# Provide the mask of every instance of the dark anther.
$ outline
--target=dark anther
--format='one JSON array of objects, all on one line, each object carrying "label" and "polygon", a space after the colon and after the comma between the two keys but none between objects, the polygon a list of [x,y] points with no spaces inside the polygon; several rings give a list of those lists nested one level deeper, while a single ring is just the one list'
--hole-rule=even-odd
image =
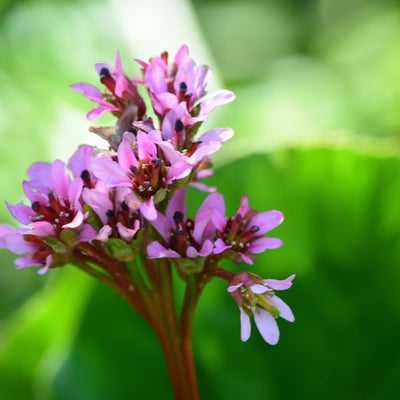
[{"label": "dark anther", "polygon": [[107,210],[106,215],[108,219],[114,219],[114,214],[113,210],[109,210],[111,209]]},{"label": "dark anther", "polygon": [[86,180],[90,179],[90,175],[89,171],[85,169],[85,170],[82,171],[80,176],[82,180]]},{"label": "dark anther", "polygon": [[110,76],[110,72],[107,68],[103,67],[103,69],[102,67],[99,73],[100,79],[101,80],[109,76]]},{"label": "dark anther", "polygon": [[133,127],[127,131],[130,132],[134,134],[135,136],[137,134],[138,130],[136,127]]},{"label": "dark anther", "polygon": [[182,92],[186,92],[187,88],[187,86],[185,82],[181,82],[179,85],[179,90]]},{"label": "dark anther", "polygon": [[39,201],[34,201],[31,206],[32,210],[36,212],[39,212],[40,208],[41,205]]},{"label": "dark anther", "polygon": [[140,174],[140,170],[134,166],[133,165],[129,167],[130,170],[133,174],[138,175]]},{"label": "dark anther", "polygon": [[121,209],[124,211],[129,211],[129,208],[125,201],[122,201],[121,204]]},{"label": "dark anther", "polygon": [[153,163],[155,167],[159,167],[161,164],[161,160],[158,158],[154,158],[152,159],[152,163]]},{"label": "dark anther", "polygon": [[251,227],[250,230],[252,233],[255,233],[259,231],[260,230],[259,226],[255,226],[255,225]]},{"label": "dark anther", "polygon": [[175,131],[178,132],[182,132],[184,129],[184,125],[181,119],[177,119],[175,123]]},{"label": "dark anther", "polygon": [[183,213],[179,211],[175,211],[174,215],[173,216],[174,222],[177,224],[182,223],[183,219]]},{"label": "dark anther", "polygon": [[235,220],[238,222],[240,222],[242,219],[242,215],[239,213],[238,212],[235,216]]}]

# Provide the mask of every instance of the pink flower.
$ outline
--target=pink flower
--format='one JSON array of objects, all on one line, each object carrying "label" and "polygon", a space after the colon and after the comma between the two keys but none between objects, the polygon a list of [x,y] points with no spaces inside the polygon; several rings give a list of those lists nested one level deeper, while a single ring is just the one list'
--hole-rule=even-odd
[{"label": "pink flower", "polygon": [[290,276],[284,280],[267,279],[263,279],[256,275],[248,272],[241,272],[234,277],[230,283],[228,290],[238,305],[240,310],[241,332],[241,341],[247,341],[251,334],[251,329],[250,316],[253,315],[257,327],[261,335],[266,342],[272,345],[276,344],[279,339],[279,329],[275,319],[280,316],[290,322],[294,322],[294,316],[288,305],[275,295],[275,290],[285,290],[290,288],[295,275]]},{"label": "pink flower", "polygon": [[242,260],[248,264],[252,264],[256,254],[262,253],[267,249],[274,249],[282,246],[283,242],[279,239],[275,238],[265,237],[263,235],[281,224],[284,218],[281,212],[274,210],[259,213],[248,206],[249,201],[247,196],[243,196],[239,207],[234,217],[227,219],[224,227],[219,233],[220,238],[215,241],[215,253],[218,254],[228,250],[231,255],[236,253],[240,258],[234,257],[235,262]]},{"label": "pink flower", "polygon": [[133,239],[140,228],[141,224],[139,212],[139,205],[135,199],[130,189],[126,187],[117,187],[113,189],[108,188],[103,185],[99,185],[94,189],[85,188],[83,191],[83,198],[85,202],[97,215],[100,218],[102,225],[95,239],[106,242],[110,236],[124,239],[129,242]]},{"label": "pink flower", "polygon": [[[178,104],[185,103],[189,114],[193,116],[197,114],[202,121],[206,119],[208,113],[218,106],[228,103],[236,98],[233,93],[226,90],[222,90],[205,99],[201,100],[206,94],[206,86],[211,75],[211,70],[206,66],[198,66],[189,56],[189,52],[187,46],[183,45],[179,49],[171,63],[169,60],[169,56],[167,52],[162,53],[160,57],[153,57],[148,63],[142,60],[136,59],[143,68],[144,73],[144,77],[142,81],[137,81],[146,85],[149,91],[154,109],[159,116],[164,117],[167,112],[177,106]],[[200,110],[195,111],[198,105]]]},{"label": "pink flower", "polygon": [[182,161],[167,165],[164,160],[160,158],[157,144],[154,135],[160,141],[160,136],[155,132],[147,134],[143,131],[139,131],[136,138],[129,132],[125,133],[122,141],[118,148],[117,156],[117,162],[110,158],[98,158],[92,160],[91,167],[96,177],[102,179],[107,187],[130,187],[141,203],[140,210],[145,218],[152,220],[156,218],[156,210],[155,205],[165,197],[166,193],[166,188],[174,181],[185,177],[190,174],[191,166],[186,164]]},{"label": "pink flower", "polygon": [[95,119],[108,112],[112,112],[116,116],[120,117],[127,109],[136,115],[132,119],[141,119],[146,110],[145,104],[138,92],[135,83],[126,77],[123,71],[119,53],[116,54],[116,64],[115,69],[105,63],[97,63],[95,67],[99,75],[101,82],[107,90],[104,94],[98,88],[90,84],[84,83],[73,84],[69,87],[82,94],[90,100],[99,104],[99,105],[87,114],[87,118],[91,120]]},{"label": "pink flower", "polygon": [[213,250],[213,241],[215,234],[217,228],[221,227],[224,222],[224,204],[222,196],[217,193],[210,194],[204,201],[197,211],[194,220],[186,218],[186,207],[185,200],[186,190],[176,190],[172,198],[167,207],[165,215],[158,211],[156,219],[150,221],[163,238],[165,244],[155,241],[151,242],[147,248],[147,253],[150,258],[187,258],[206,257],[212,254]]},{"label": "pink flower", "polygon": [[64,230],[75,230],[81,241],[90,241],[96,234],[92,227],[84,222],[88,215],[84,210],[80,199],[84,181],[79,177],[72,179],[63,161],[57,160],[52,163],[35,163],[28,170],[28,176],[32,179],[23,183],[23,189],[31,204],[20,203],[16,205],[7,204],[8,209],[17,221],[29,227],[15,229],[3,224],[0,229],[0,247],[6,247],[18,254],[28,253],[24,258],[18,258],[15,262],[18,267],[35,266],[42,266],[41,273],[45,272],[53,264],[53,250],[51,243],[56,244],[47,238],[55,238],[60,239]]}]

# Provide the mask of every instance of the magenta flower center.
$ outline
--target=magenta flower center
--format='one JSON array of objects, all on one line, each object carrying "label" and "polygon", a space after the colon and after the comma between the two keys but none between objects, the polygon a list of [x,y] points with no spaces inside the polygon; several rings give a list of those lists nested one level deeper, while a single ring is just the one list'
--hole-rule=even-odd
[{"label": "magenta flower center", "polygon": [[239,213],[232,217],[228,219],[225,230],[222,234],[222,238],[226,244],[230,245],[233,250],[238,251],[244,251],[249,248],[253,240],[257,237],[257,232],[261,229],[255,225],[249,226],[251,219],[256,215],[255,211],[249,210],[244,217]]},{"label": "magenta flower center", "polygon": [[140,198],[146,200],[155,195],[159,189],[167,187],[166,179],[167,171],[163,161],[159,158],[155,158],[149,162],[141,162],[138,169],[134,166],[130,166],[131,174],[128,174],[132,184],[135,194]]},{"label": "magenta flower center", "polygon": [[194,221],[190,219],[183,221],[184,217],[182,212],[176,211],[173,216],[174,221],[175,225],[175,230],[171,230],[169,234],[171,247],[173,249],[182,255],[186,255],[187,247],[193,247],[199,250],[196,242],[192,236],[194,228]]},{"label": "magenta flower center", "polygon": [[106,213],[108,220],[107,224],[112,228],[114,237],[118,236],[117,223],[121,223],[125,227],[129,229],[135,229],[135,223],[139,218],[138,214],[131,211],[127,204],[123,201],[121,204],[120,209],[116,211],[116,212],[110,209]]},{"label": "magenta flower center", "polygon": [[38,201],[34,201],[31,206],[32,210],[37,214],[32,218],[32,222],[43,221],[49,222],[53,227],[55,231],[57,236],[60,234],[63,229],[62,227],[67,224],[71,222],[74,218],[76,213],[75,212],[74,205],[70,204],[69,200],[59,196],[51,191],[48,195],[48,202],[46,205],[41,203]]}]

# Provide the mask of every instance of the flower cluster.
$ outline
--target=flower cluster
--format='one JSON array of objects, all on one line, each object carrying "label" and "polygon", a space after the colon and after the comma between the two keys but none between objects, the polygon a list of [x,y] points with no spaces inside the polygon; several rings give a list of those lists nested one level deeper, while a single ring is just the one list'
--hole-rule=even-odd
[{"label": "flower cluster", "polygon": [[[194,279],[199,292],[214,275],[229,281],[228,291],[241,310],[242,340],[247,340],[250,334],[249,316],[253,314],[259,331],[268,343],[276,344],[279,333],[275,320],[279,316],[292,322],[294,318],[288,306],[274,294],[274,290],[288,289],[294,275],[283,281],[264,280],[249,272],[234,273],[222,269],[220,263],[224,259],[251,265],[259,253],[282,246],[282,240],[264,236],[283,222],[283,214],[276,210],[259,212],[249,207],[249,199],[244,196],[235,215],[226,217],[224,197],[201,181],[212,173],[210,156],[234,134],[231,128],[215,128],[199,134],[199,129],[212,110],[233,100],[235,94],[224,89],[208,96],[206,88],[211,72],[208,67],[197,65],[189,56],[187,46],[182,46],[171,61],[167,52],[147,61],[137,60],[143,70],[141,78],[127,78],[118,53],[115,68],[103,62],[95,65],[103,90],[86,83],[74,84],[72,88],[98,105],[86,115],[89,120],[95,119],[108,112],[116,117],[115,126],[90,128],[108,142],[104,150],[82,144],[66,164],[59,160],[49,163],[36,163],[28,169],[29,180],[22,183],[28,204],[7,205],[14,218],[25,227],[16,228],[0,224],[0,246],[23,256],[15,261],[17,267],[38,266],[40,274],[70,262],[104,281],[118,291],[149,319],[143,302],[138,296],[141,284],[132,272],[132,265],[139,261],[155,291],[165,262],[174,266],[184,281]],[[186,196],[189,185],[209,192],[192,219],[187,215]],[[146,101],[140,93],[148,94],[150,101]]]}]

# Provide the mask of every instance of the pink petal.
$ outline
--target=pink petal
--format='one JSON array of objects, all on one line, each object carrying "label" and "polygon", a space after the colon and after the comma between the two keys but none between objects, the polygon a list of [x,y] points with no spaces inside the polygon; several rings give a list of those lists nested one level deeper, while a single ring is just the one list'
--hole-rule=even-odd
[{"label": "pink petal", "polygon": [[207,114],[216,108],[223,105],[228,103],[234,100],[235,96],[233,92],[226,90],[221,90],[214,93],[208,97],[201,101],[200,106],[201,104],[201,109],[200,113],[203,114]]},{"label": "pink petal", "polygon": [[246,313],[241,307],[239,307],[240,311],[240,315],[241,333],[241,340],[244,342],[248,340],[251,334],[251,327],[250,318]]},{"label": "pink petal", "polygon": [[202,142],[217,142],[219,143],[224,142],[229,139],[234,135],[234,131],[230,128],[214,128],[207,132],[202,135],[199,139]]},{"label": "pink petal", "polygon": [[210,240],[206,240],[200,250],[198,252],[194,247],[190,246],[187,250],[187,256],[190,258],[202,257],[206,257],[212,253],[213,249],[213,245],[211,241]]},{"label": "pink petal", "polygon": [[280,314],[279,316],[290,322],[294,322],[295,318],[293,313],[289,306],[281,299],[276,296],[268,297],[268,299],[269,303],[278,309]]},{"label": "pink petal", "polygon": [[154,199],[155,198],[151,197],[147,200],[140,206],[140,210],[142,214],[147,220],[151,221],[156,219],[157,217],[157,211],[154,204]]},{"label": "pink petal", "polygon": [[149,138],[148,134],[140,130],[137,134],[138,152],[138,156],[139,160],[144,161],[149,161],[157,155],[157,149],[155,143]]},{"label": "pink petal", "polygon": [[169,184],[176,180],[182,179],[188,176],[191,172],[193,167],[189,165],[184,162],[180,161],[175,163],[170,167],[169,166],[168,172],[166,178],[167,183]]},{"label": "pink petal", "polygon": [[253,265],[254,262],[252,258],[243,253],[239,253],[240,256],[244,262],[250,265]]},{"label": "pink petal", "polygon": [[20,203],[16,205],[12,205],[6,202],[6,205],[8,209],[12,215],[15,219],[23,224],[28,225],[31,223],[32,219],[36,214],[32,209],[32,208],[22,203]]},{"label": "pink petal", "polygon": [[158,242],[154,241],[147,246],[147,254],[149,258],[180,258],[181,256],[176,252],[170,249],[167,249],[162,245]]},{"label": "pink petal", "polygon": [[243,216],[245,216],[248,211],[250,210],[249,205],[249,200],[248,196],[242,196],[238,210],[237,209],[237,214],[239,214]]},{"label": "pink petal", "polygon": [[37,221],[39,222],[35,222],[31,223],[32,228],[32,234],[42,237],[49,236],[55,236],[55,232],[54,228],[52,224],[46,221]]},{"label": "pink petal", "polygon": [[52,265],[53,261],[51,254],[46,257],[46,263],[44,267],[38,270],[38,273],[42,275],[47,272],[51,265]]},{"label": "pink petal", "polygon": [[173,217],[176,211],[180,211],[183,215],[185,220],[186,218],[186,204],[185,200],[187,191],[186,189],[176,189],[167,207],[166,212],[165,214],[168,219],[168,220],[173,221]]},{"label": "pink petal", "polygon": [[217,188],[212,186],[207,185],[202,183],[196,182],[191,182],[189,185],[196,188],[197,189],[204,192],[212,193],[216,192]]},{"label": "pink petal", "polygon": [[288,289],[292,286],[292,282],[296,275],[292,274],[287,278],[283,280],[270,279],[266,279],[262,282],[267,285],[269,287],[275,290],[284,290]]},{"label": "pink petal", "polygon": [[249,252],[254,254],[258,254],[263,252],[267,249],[273,249],[281,247],[283,245],[283,241],[279,239],[275,238],[271,238],[264,237],[256,239],[252,242],[250,247],[248,249]]},{"label": "pink petal", "polygon": [[270,313],[263,309],[257,307],[254,315],[254,319],[257,327],[261,335],[266,342],[272,345],[274,345],[278,342],[279,338],[279,329],[275,319]]},{"label": "pink petal", "polygon": [[108,210],[113,210],[113,205],[107,194],[102,193],[98,191],[85,188],[83,192],[83,199],[93,210],[98,216],[101,220],[103,224],[107,224],[108,218],[106,214]]},{"label": "pink petal", "polygon": [[85,145],[81,145],[78,149],[70,158],[68,163],[68,167],[73,173],[76,178],[80,177],[83,170],[89,170],[89,163],[92,157],[92,153],[93,149],[91,146]]},{"label": "pink petal", "polygon": [[100,179],[102,179],[107,187],[126,186],[130,186],[130,182],[129,179],[118,163],[111,160],[112,159],[99,158],[91,160],[91,168],[94,175]]},{"label": "pink petal", "polygon": [[255,283],[257,284],[253,284],[249,287],[252,292],[256,294],[261,294],[271,290],[269,288],[263,285],[259,284]]},{"label": "pink petal", "polygon": [[43,162],[38,162],[33,164],[32,164],[28,169],[27,173],[30,178],[30,179],[39,181],[40,182],[48,188],[52,187],[51,174],[52,164]]},{"label": "pink petal", "polygon": [[90,84],[84,83],[78,83],[76,84],[70,85],[70,88],[75,91],[82,94],[89,99],[95,102],[100,101],[103,99],[103,93],[96,87]]},{"label": "pink petal", "polygon": [[73,220],[69,223],[62,226],[62,228],[66,229],[69,228],[76,228],[80,226],[85,218],[87,218],[88,213],[84,214],[80,211],[78,211]]},{"label": "pink petal", "polygon": [[132,146],[133,138],[133,134],[129,133],[130,134],[125,134],[123,139],[121,143],[118,148],[118,162],[125,173],[131,173],[130,168],[133,166],[137,168],[139,167],[139,162],[136,157],[133,151]]},{"label": "pink petal", "polygon": [[231,293],[235,291],[240,287],[244,285],[243,284],[242,282],[239,283],[234,285],[230,285],[227,289],[228,292]]},{"label": "pink petal", "polygon": [[108,225],[106,225],[102,227],[95,238],[95,240],[98,240],[102,242],[107,242],[109,238],[112,233],[112,228]]},{"label": "pink petal", "polygon": [[97,238],[98,233],[97,232],[92,226],[88,224],[84,224],[81,231],[79,236],[79,240],[82,242],[88,242],[93,240]]},{"label": "pink petal", "polygon": [[28,242],[24,240],[23,236],[25,233],[28,234],[32,231],[28,230],[19,230],[7,225],[0,225],[0,248],[6,248],[13,252],[17,254],[22,254],[33,250],[37,247],[32,243]]},{"label": "pink petal", "polygon": [[51,172],[54,189],[56,193],[64,197],[68,197],[68,189],[71,180],[70,177],[66,171],[66,167],[64,162],[60,160],[55,160],[52,165]]},{"label": "pink petal", "polygon": [[80,197],[82,193],[83,183],[82,179],[80,178],[75,178],[71,183],[68,188],[68,198],[70,202],[75,208],[80,207]]},{"label": "pink petal", "polygon": [[183,65],[183,64],[188,58],[189,51],[187,46],[186,45],[182,45],[178,50],[174,58],[174,62],[177,64],[178,68]]},{"label": "pink petal", "polygon": [[231,245],[227,245],[223,240],[219,238],[214,243],[214,254],[220,254],[227,249],[231,248],[232,247]]},{"label": "pink petal", "polygon": [[136,219],[134,229],[130,229],[126,227],[119,222],[117,224],[117,228],[120,235],[123,239],[129,242],[132,240],[139,229],[140,227],[140,222],[137,220]]},{"label": "pink petal", "polygon": [[284,219],[284,215],[280,212],[275,210],[267,211],[266,212],[258,213],[251,221],[249,225],[252,226],[254,225],[259,227],[261,229],[257,233],[258,235],[262,235],[267,232],[275,228],[281,224]]},{"label": "pink petal", "polygon": [[15,259],[14,262],[14,263],[18,269],[34,266],[42,266],[42,263],[32,260],[31,255],[27,255],[27,256]]},{"label": "pink petal", "polygon": [[106,103],[99,106],[95,108],[88,112],[86,116],[88,120],[93,120],[98,118],[104,114],[113,111],[119,111],[118,107],[115,106],[110,103]]}]

